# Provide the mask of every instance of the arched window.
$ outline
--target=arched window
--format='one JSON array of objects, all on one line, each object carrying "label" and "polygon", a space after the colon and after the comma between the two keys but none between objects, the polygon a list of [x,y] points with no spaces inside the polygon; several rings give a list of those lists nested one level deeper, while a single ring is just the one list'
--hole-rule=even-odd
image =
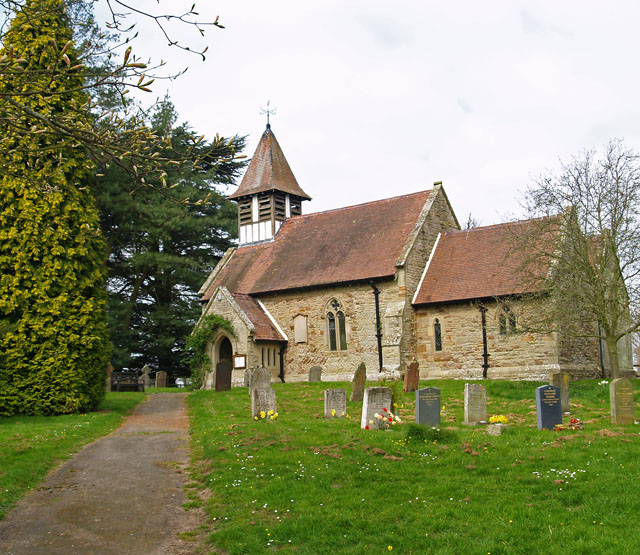
[{"label": "arched window", "polygon": [[435,351],[442,351],[442,342],[441,325],[438,319],[436,317],[434,324],[434,343]]},{"label": "arched window", "polygon": [[329,304],[326,311],[327,329],[329,347],[331,351],[346,350],[347,346],[346,326],[345,315],[339,302],[334,299]]},{"label": "arched window", "polygon": [[507,335],[516,333],[517,326],[516,317],[507,306],[503,306],[498,317],[499,331],[500,335],[506,336]]}]

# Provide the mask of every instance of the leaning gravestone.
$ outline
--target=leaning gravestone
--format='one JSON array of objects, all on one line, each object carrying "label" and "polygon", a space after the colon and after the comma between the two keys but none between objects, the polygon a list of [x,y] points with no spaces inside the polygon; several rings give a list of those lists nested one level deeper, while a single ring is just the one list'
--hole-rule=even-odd
[{"label": "leaning gravestone", "polygon": [[439,388],[428,387],[416,391],[416,423],[433,427],[441,424],[441,396]]},{"label": "leaning gravestone", "polygon": [[322,367],[318,366],[312,366],[309,371],[308,380],[310,382],[321,382],[322,380]]},{"label": "leaning gravestone", "polygon": [[611,423],[616,425],[634,424],[634,407],[633,386],[631,380],[624,378],[617,378],[611,381],[610,388]]},{"label": "leaning gravestone", "polygon": [[346,390],[341,388],[337,388],[335,389],[328,389],[324,391],[324,412],[325,418],[331,418],[333,417],[338,418],[345,417],[347,412],[346,397]]},{"label": "leaning gravestone", "polygon": [[271,383],[271,373],[267,368],[263,367],[259,367],[252,371],[250,375],[249,388],[249,392],[251,396],[255,389],[262,389],[269,388]]},{"label": "leaning gravestone", "polygon": [[405,373],[403,390],[406,394],[406,392],[417,391],[419,384],[419,363],[414,360],[409,365]]},{"label": "leaning gravestone", "polygon": [[466,383],[464,393],[464,424],[469,425],[475,425],[479,423],[486,423],[487,419],[486,402],[486,389],[484,385]]},{"label": "leaning gravestone", "polygon": [[562,416],[561,393],[560,388],[551,385],[547,385],[536,388],[535,392],[538,430],[545,429],[553,430],[555,426],[562,423]]},{"label": "leaning gravestone", "polygon": [[151,369],[146,363],[142,369],[142,383],[144,384],[145,388],[147,388],[151,386],[151,380],[149,374],[149,373]]},{"label": "leaning gravestone", "polygon": [[550,385],[560,388],[561,405],[563,413],[569,413],[570,411],[569,385],[570,379],[570,375],[566,372],[557,372],[550,375]]},{"label": "leaning gravestone", "polygon": [[379,420],[374,417],[376,413],[381,414],[390,410],[392,398],[392,389],[385,387],[373,387],[365,389],[363,404],[361,422],[361,428],[364,429],[367,425],[374,429],[379,429]]},{"label": "leaning gravestone", "polygon": [[351,402],[363,400],[364,391],[366,379],[366,367],[364,362],[359,364],[359,365],[354,374],[353,381],[352,379],[353,387],[352,392],[350,400]]},{"label": "leaning gravestone", "polygon": [[158,388],[162,387],[166,387],[167,375],[168,374],[164,371],[157,371],[156,374],[156,380],[155,387]]},{"label": "leaning gravestone", "polygon": [[259,418],[260,420],[262,411],[266,416],[269,411],[277,412],[276,403],[276,393],[274,389],[269,386],[262,388],[257,388],[253,389],[251,399],[252,397],[252,419]]}]

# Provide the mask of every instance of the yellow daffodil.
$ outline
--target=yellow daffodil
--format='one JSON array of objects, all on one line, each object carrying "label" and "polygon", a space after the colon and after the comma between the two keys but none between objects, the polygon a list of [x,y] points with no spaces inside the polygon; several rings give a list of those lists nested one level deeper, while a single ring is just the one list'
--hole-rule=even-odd
[{"label": "yellow daffodil", "polygon": [[264,419],[266,415],[265,412],[266,411],[260,411],[260,418],[263,418]]}]

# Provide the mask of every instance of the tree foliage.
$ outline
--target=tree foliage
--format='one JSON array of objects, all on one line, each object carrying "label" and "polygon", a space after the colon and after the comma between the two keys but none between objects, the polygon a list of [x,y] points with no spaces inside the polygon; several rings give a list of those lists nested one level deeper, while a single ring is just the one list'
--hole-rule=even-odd
[{"label": "tree foliage", "polygon": [[625,353],[625,365],[629,366],[629,336],[640,327],[640,156],[624,146],[621,141],[610,141],[599,156],[595,151],[586,151],[563,165],[560,174],[542,176],[526,193],[525,207],[529,217],[539,217],[534,226],[517,226],[528,231],[515,237],[512,252],[522,262],[519,268],[530,282],[530,290],[539,292],[542,302],[535,314],[535,324],[547,330],[559,330],[574,337],[589,336],[603,340],[606,345],[612,377],[620,377],[619,353]]},{"label": "tree foliage", "polygon": [[[167,24],[173,21],[192,26],[202,34],[207,25],[222,27],[218,22],[201,22],[193,8],[184,13],[150,13],[136,8],[135,4],[112,0],[103,0],[111,12],[110,31],[102,31],[95,23],[91,13],[93,3],[85,0],[69,0],[53,3],[30,0],[0,0],[0,38],[4,49],[0,61],[0,79],[5,85],[0,92],[0,118],[13,139],[0,136],[0,150],[20,155],[30,155],[31,144],[27,138],[34,133],[46,138],[63,138],[71,144],[84,149],[96,160],[119,168],[138,183],[157,187],[169,196],[166,167],[186,169],[198,166],[200,158],[193,153],[197,150],[202,153],[199,138],[191,135],[180,153],[163,147],[167,139],[146,125],[147,112],[129,99],[128,92],[134,89],[149,93],[156,78],[176,77],[164,71],[163,65],[141,60],[133,51],[132,43],[137,34],[131,17],[150,17],[172,46],[189,50],[188,46],[177,43],[168,33]],[[70,9],[65,12],[68,26],[74,29],[79,44],[72,57],[69,53],[72,36],[51,37],[44,25],[47,17],[54,17],[63,5]],[[85,93],[66,106],[64,111],[48,111],[44,105],[29,99],[52,99],[61,94],[60,82],[73,83],[73,92]],[[36,51],[27,43],[14,40],[10,27],[18,16],[29,23],[33,36],[47,37]],[[0,158],[0,174],[12,171],[4,158]],[[38,64],[42,56],[46,57],[47,64]],[[12,140],[21,136],[25,141]],[[204,57],[204,51],[195,51]]]},{"label": "tree foliage", "polygon": [[[115,367],[141,368],[146,363],[155,369],[167,371],[171,377],[189,374],[189,369],[182,359],[185,339],[201,313],[197,291],[206,276],[229,246],[237,230],[236,209],[215,187],[233,182],[244,163],[232,159],[231,152],[240,152],[245,140],[236,136],[228,140],[216,137],[213,145],[203,139],[195,152],[203,157],[196,171],[168,170],[168,178],[175,184],[171,192],[178,197],[192,199],[188,204],[176,203],[152,189],[137,186],[127,174],[114,167],[105,171],[96,184],[96,193],[103,229],[108,242],[109,289],[109,324],[114,350],[111,361]],[[177,116],[169,98],[164,99],[154,113],[149,126],[156,132],[167,136],[171,142],[167,147],[179,152],[187,149],[191,131],[187,124],[175,126]]]},{"label": "tree foliage", "polygon": [[[11,56],[11,49],[21,51],[25,61],[19,63],[25,75],[18,72],[0,78],[0,98],[9,106],[15,101],[24,108],[20,113],[0,118],[0,164],[2,168],[0,212],[0,414],[54,414],[86,410],[95,406],[104,395],[104,380],[108,354],[108,342],[105,317],[104,268],[104,243],[93,198],[87,187],[92,167],[83,150],[63,136],[51,133],[42,133],[36,113],[45,118],[70,117],[87,101],[83,88],[83,72],[80,67],[52,77],[48,69],[61,59],[68,60],[69,67],[76,66],[77,58],[71,39],[72,33],[62,0],[26,0],[23,11],[16,14],[4,38],[11,46],[0,51],[0,57]],[[53,43],[66,45],[63,52],[50,48]],[[24,94],[25,87],[31,87],[39,94]]]}]

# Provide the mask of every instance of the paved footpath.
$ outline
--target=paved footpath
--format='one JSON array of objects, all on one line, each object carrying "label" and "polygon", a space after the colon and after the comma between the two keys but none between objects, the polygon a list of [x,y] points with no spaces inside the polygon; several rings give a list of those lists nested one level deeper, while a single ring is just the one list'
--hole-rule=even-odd
[{"label": "paved footpath", "polygon": [[188,464],[187,445],[188,420],[184,394],[153,394],[113,433],[85,447],[50,476],[41,486],[19,502],[0,525],[0,553],[17,554],[186,554],[191,552],[189,544],[178,539],[176,534],[194,526],[181,506],[186,500],[182,489],[184,477],[183,470]]}]

